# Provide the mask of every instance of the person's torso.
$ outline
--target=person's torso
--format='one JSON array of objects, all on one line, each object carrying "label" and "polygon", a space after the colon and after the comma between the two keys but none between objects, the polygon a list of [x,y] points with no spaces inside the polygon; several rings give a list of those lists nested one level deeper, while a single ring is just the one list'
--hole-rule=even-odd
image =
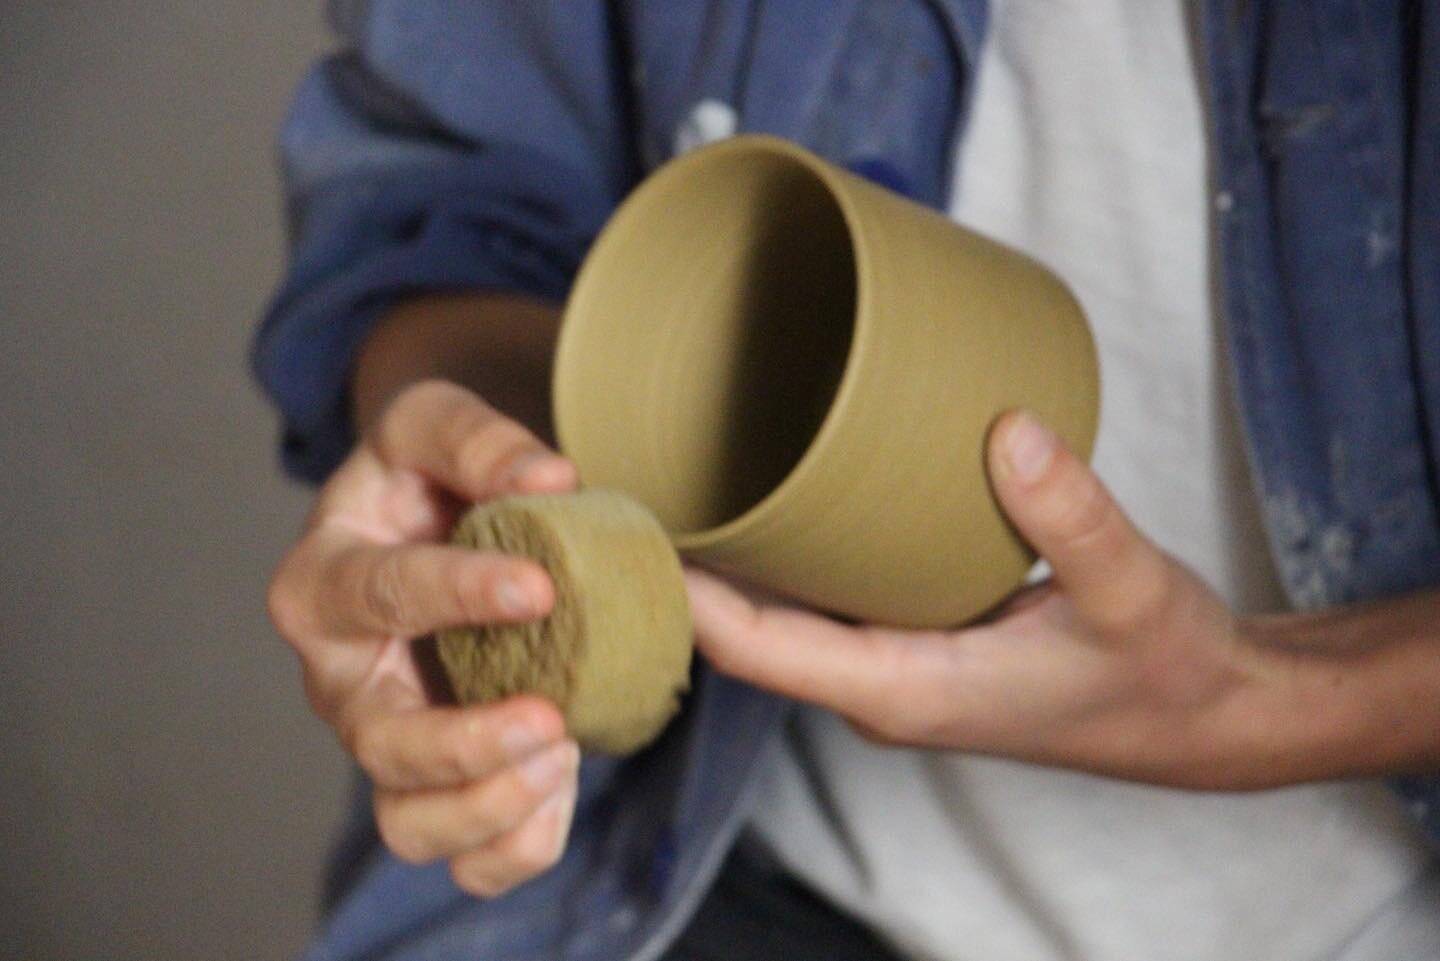
[{"label": "person's torso", "polygon": [[[1361,9],[1347,0],[1296,4],[1212,2],[1195,5],[1211,51],[1201,71],[1214,95],[1211,126],[1227,135],[1216,151],[1214,197],[1222,212],[1223,266],[1232,315],[1243,315],[1246,335],[1265,349],[1239,375],[1249,418],[1267,397],[1273,429],[1255,434],[1255,450],[1277,496],[1266,506],[1291,586],[1319,583],[1313,601],[1375,596],[1440,577],[1432,504],[1421,481],[1426,457],[1412,411],[1394,407],[1416,397],[1381,384],[1352,395],[1343,444],[1326,445],[1292,410],[1303,384],[1283,362],[1297,351],[1265,334],[1282,325],[1281,291],[1312,290],[1308,324],[1284,329],[1312,355],[1338,361],[1301,372],[1332,377],[1345,368],[1394,372],[1393,359],[1409,348],[1396,325],[1367,327],[1363,344],[1353,330],[1367,303],[1393,305],[1394,297],[1369,298],[1358,274],[1389,285],[1397,248],[1393,130],[1372,117],[1398,115],[1418,151],[1433,143],[1435,64],[1404,74],[1411,87],[1397,88],[1395,0]],[[986,20],[985,0],[619,0],[611,33],[579,26],[568,0],[523,5],[433,3],[428,0],[331,0],[332,20],[400,98],[474,142],[515,138],[570,165],[598,164],[639,174],[668,159],[700,106],[711,99],[733,112],[733,129],[771,132],[795,140],[932,206],[943,206]],[[493,903],[468,900],[448,883],[443,865],[414,869],[378,852],[373,832],[362,831],[366,870],[347,886],[311,958],[429,959],[479,952],[487,957],[651,961],[700,897],[738,824],[759,751],[783,715],[773,698],[705,672],[672,736],[630,764],[580,812],[564,862],[543,879]],[[543,90],[567,104],[564,121],[586,125],[595,86],[608,84],[626,93],[633,143],[615,143],[609,157],[568,154],[530,97]],[[1434,401],[1440,378],[1440,323],[1414,327],[1432,343],[1413,368],[1432,380],[1407,387]],[[604,45],[615,47],[620,73],[613,77],[569,77],[565,65]],[[1310,241],[1360,247],[1346,262],[1276,253]],[[1440,790],[1413,782],[1413,813],[1440,828]],[[1440,241],[1414,219],[1410,264],[1440,261]],[[555,85],[516,88],[512,76],[533,69],[537,55],[556,65]],[[1415,177],[1405,197],[1434,211],[1437,177]],[[1326,471],[1306,450],[1344,454],[1360,438],[1360,453]],[[1413,32],[1415,51],[1433,51],[1436,16],[1427,11],[1425,38]],[[1343,483],[1335,504],[1314,493],[1335,478]],[[1307,220],[1293,215],[1314,195],[1327,198]],[[1364,233],[1333,214],[1361,210]],[[362,791],[353,821],[369,819]],[[1373,74],[1379,83],[1369,95],[1362,74]],[[1349,299],[1326,296],[1339,283]]]},{"label": "person's torso", "polygon": [[[757,830],[786,865],[919,958],[947,961],[1083,958],[1092,961],[1150,958],[1383,959],[1398,945],[1440,945],[1440,916],[1425,901],[1427,851],[1383,787],[1373,783],[1314,785],[1246,795],[1186,793],[982,758],[874,746],[825,711],[802,709],[753,818]],[[1182,3],[1141,0],[1006,1],[994,10],[952,212],[956,218],[1049,264],[1072,286],[1092,321],[1101,360],[1103,403],[1094,467],[1138,526],[1244,610],[1283,605],[1247,475],[1212,305],[1204,123]],[[1343,954],[1358,931],[1389,924],[1398,940]]]}]

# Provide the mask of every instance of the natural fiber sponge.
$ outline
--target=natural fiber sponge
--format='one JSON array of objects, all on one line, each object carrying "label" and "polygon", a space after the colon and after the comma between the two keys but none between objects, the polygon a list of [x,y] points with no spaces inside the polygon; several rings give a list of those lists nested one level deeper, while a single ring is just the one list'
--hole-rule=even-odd
[{"label": "natural fiber sponge", "polygon": [[520,693],[534,693],[552,700],[563,711],[569,734],[587,749],[616,754],[633,752],[653,740],[679,708],[679,696],[687,689],[693,644],[687,597],[678,556],[657,520],[635,500],[613,491],[597,489],[570,494],[543,494],[509,497],[477,506],[459,521],[451,540],[460,545],[530,557],[546,567],[555,585],[555,606],[547,618],[523,624],[497,624],[442,631],[438,638],[439,656],[461,703],[482,703]]}]

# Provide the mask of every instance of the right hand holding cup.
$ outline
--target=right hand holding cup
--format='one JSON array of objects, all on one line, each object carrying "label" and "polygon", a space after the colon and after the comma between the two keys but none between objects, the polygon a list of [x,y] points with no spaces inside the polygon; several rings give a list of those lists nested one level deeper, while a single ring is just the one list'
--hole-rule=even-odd
[{"label": "right hand holding cup", "polygon": [[578,482],[574,466],[465,388],[445,381],[426,381],[402,391],[321,491],[304,533],[276,570],[267,599],[273,623],[300,657],[308,699],[373,781],[376,819],[381,837],[396,857],[415,864],[445,858],[459,887],[477,896],[493,897],[551,867],[563,850],[576,797],[579,748],[566,735],[560,712],[546,700],[524,696],[468,707],[432,703],[410,650],[410,641],[446,627],[543,618],[554,602],[553,586],[544,569],[530,560],[450,546],[445,542],[460,510],[504,494],[570,491]]}]

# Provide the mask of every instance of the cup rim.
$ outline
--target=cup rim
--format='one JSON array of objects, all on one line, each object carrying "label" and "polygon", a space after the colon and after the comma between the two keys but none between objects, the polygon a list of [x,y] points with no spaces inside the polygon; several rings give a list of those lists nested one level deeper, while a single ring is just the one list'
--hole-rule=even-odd
[{"label": "cup rim", "polygon": [[[682,552],[702,551],[741,537],[746,531],[765,525],[814,470],[823,450],[832,445],[855,388],[856,370],[873,334],[869,301],[871,294],[868,278],[871,255],[862,232],[860,219],[839,171],[802,146],[770,134],[740,134],[696,150],[665,165],[652,176],[688,176],[689,169],[733,153],[767,153],[799,166],[821,187],[842,216],[851,250],[854,269],[854,300],[851,335],[846,356],[833,398],[799,458],[780,480],[757,501],[724,523],[694,531],[667,533],[675,547]],[[567,366],[557,354],[552,377],[552,397],[557,401],[556,434],[564,434],[557,407],[562,392],[561,373]],[[572,289],[572,302],[584,287],[588,270],[583,268]],[[561,353],[565,350],[562,336]]]},{"label": "cup rim", "polygon": [[[767,523],[815,469],[815,462],[837,433],[855,387],[855,371],[873,334],[870,282],[866,281],[871,257],[855,205],[841,179],[840,171],[805,148],[772,134],[738,134],[676,158],[655,171],[652,177],[688,176],[688,167],[705,164],[732,153],[762,153],[775,155],[803,169],[825,191],[844,221],[855,273],[855,291],[851,322],[850,346],[831,403],[795,464],[764,496],[722,524],[688,532],[665,531],[678,551],[695,552],[719,545]],[[564,361],[567,339],[562,336],[552,371],[552,394],[557,436],[563,444],[564,427],[560,412],[560,398],[565,394],[562,374],[568,365]],[[586,261],[572,286],[567,313],[585,287],[590,265]],[[627,198],[615,213],[619,217],[629,202]],[[603,230],[596,242],[598,246],[606,238]]]},{"label": "cup rim", "polygon": [[814,470],[822,451],[831,445],[854,388],[855,371],[870,336],[869,310],[865,308],[871,285],[867,282],[870,254],[864,243],[853,201],[837,182],[836,173],[814,154],[788,141],[769,135],[749,135],[722,141],[711,148],[716,156],[730,152],[754,151],[775,154],[800,165],[825,191],[843,217],[854,266],[854,297],[851,321],[852,329],[846,358],[831,402],[800,457],[785,475],[757,502],[724,523],[697,531],[670,535],[678,550],[702,550],[741,536],[747,530],[763,526]]}]

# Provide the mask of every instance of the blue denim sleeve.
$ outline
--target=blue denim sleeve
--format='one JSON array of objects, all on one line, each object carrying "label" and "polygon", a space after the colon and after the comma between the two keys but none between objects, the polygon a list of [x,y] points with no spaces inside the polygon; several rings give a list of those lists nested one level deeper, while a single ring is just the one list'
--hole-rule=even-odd
[{"label": "blue denim sleeve", "polygon": [[336,466],[354,441],[346,389],[353,355],[375,319],[398,298],[424,291],[494,288],[562,300],[593,235],[634,179],[612,27],[605,3],[550,0],[546,2],[441,4],[413,0],[332,3],[331,16],[346,46],[314,67],[301,85],[284,125],[280,142],[291,241],[289,269],[254,341],[252,359],[256,376],[283,416],[283,464],[296,477],[318,482]]}]

